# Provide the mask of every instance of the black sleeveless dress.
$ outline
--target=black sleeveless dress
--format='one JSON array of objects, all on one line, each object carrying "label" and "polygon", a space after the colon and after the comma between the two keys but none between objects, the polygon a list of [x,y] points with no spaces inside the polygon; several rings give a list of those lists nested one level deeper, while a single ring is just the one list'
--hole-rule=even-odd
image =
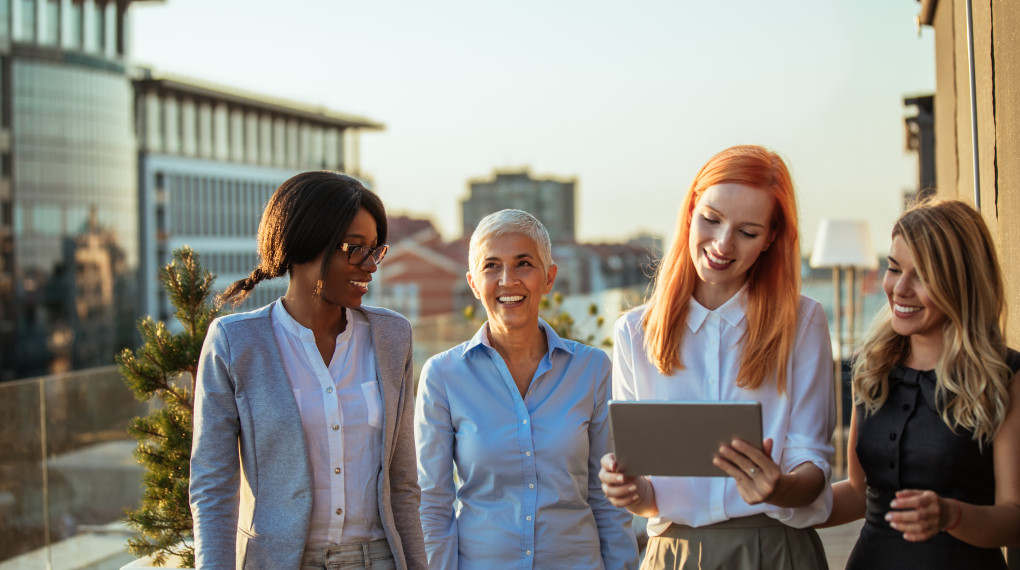
[{"label": "black sleeveless dress", "polygon": [[[865,416],[862,409],[858,408],[858,429],[856,451],[867,480],[867,508],[864,526],[847,563],[847,570],[964,569],[1007,569],[1001,550],[975,547],[943,532],[923,542],[905,542],[900,532],[892,529],[884,519],[897,490],[904,489],[932,490],[942,496],[978,505],[994,504],[994,481],[993,448],[988,444],[981,450],[968,431],[954,434],[942,419],[935,402],[935,373],[897,366],[890,373],[890,394],[884,405],[873,416]],[[1014,373],[1020,368],[1020,353],[1010,350],[1006,361]]]}]

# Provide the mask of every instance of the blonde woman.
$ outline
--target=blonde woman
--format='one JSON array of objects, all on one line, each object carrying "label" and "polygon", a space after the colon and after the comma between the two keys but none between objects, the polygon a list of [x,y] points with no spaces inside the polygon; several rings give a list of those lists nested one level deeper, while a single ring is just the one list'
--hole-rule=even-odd
[{"label": "blonde woman", "polygon": [[917,568],[935,569],[1006,568],[999,546],[1020,545],[1020,382],[1016,382],[1020,354],[1007,348],[1003,337],[1004,303],[1003,281],[991,236],[979,212],[959,201],[930,201],[908,211],[896,222],[883,286],[889,301],[862,345],[854,367],[855,404],[848,447],[849,479],[834,485],[834,509],[828,526],[865,518],[866,522],[848,563],[848,569]]},{"label": "blonde woman", "polygon": [[[746,145],[729,148],[712,157],[695,177],[680,208],[675,239],[659,267],[649,303],[622,316],[616,324],[613,370],[613,396],[619,400],[760,401],[765,442],[733,441],[715,458],[720,477],[639,477],[618,471],[613,454],[604,456],[600,476],[611,502],[647,518],[650,538],[642,569],[815,569],[828,567],[820,540],[811,526],[825,520],[829,513],[830,440],[834,425],[830,340],[825,315],[818,303],[800,295],[800,253],[793,183],[783,159],[761,146]],[[662,441],[662,453],[670,453],[669,439],[676,434],[656,433],[648,436]]]}]

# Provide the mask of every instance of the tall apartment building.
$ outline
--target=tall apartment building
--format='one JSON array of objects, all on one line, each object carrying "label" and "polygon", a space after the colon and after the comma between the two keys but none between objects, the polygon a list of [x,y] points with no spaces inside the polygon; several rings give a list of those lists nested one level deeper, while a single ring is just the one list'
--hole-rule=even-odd
[{"label": "tall apartment building", "polygon": [[533,178],[528,168],[516,170],[496,170],[491,179],[478,179],[469,181],[469,196],[462,201],[463,236],[469,236],[481,219],[492,212],[509,208],[524,210],[539,218],[547,229],[553,242],[574,242],[576,229],[575,222],[576,213],[575,202],[576,179]]},{"label": "tall apartment building", "polygon": [[112,363],[116,349],[133,344],[137,291],[137,247],[138,217],[136,144],[131,122],[132,91],[127,69],[127,15],[132,0],[0,0],[0,380]]},{"label": "tall apartment building", "polygon": [[[136,125],[139,144],[139,190],[141,214],[141,288],[143,292],[143,313],[168,322],[172,317],[170,304],[158,281],[160,268],[170,261],[173,250],[187,243],[199,253],[204,267],[218,276],[216,288],[221,289],[234,280],[247,276],[256,265],[255,238],[262,210],[278,185],[298,172],[321,169],[340,170],[354,176],[360,176],[358,136],[362,129],[382,130],[382,124],[361,117],[194,80],[145,72],[135,83]],[[282,278],[261,283],[240,309],[255,308],[284,294],[288,282]]]}]

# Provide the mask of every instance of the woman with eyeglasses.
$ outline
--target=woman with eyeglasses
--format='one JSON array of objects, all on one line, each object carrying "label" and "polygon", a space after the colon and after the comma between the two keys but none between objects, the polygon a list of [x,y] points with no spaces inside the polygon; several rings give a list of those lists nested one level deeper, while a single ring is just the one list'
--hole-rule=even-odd
[{"label": "woman with eyeglasses", "polygon": [[196,386],[190,488],[197,568],[427,568],[418,510],[421,495],[417,484],[413,432],[413,389],[410,324],[395,312],[361,305],[374,273],[386,254],[387,221],[381,200],[354,178],[331,171],[301,173],[284,182],[268,200],[257,235],[259,264],[248,277],[235,282],[222,293],[221,300],[238,305],[261,280],[288,276],[287,294],[264,308],[218,318],[211,324],[200,357]]}]

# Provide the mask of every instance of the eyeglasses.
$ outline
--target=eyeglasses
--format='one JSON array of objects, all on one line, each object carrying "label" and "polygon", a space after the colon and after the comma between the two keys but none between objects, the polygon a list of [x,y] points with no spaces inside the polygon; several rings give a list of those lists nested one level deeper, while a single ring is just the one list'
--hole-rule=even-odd
[{"label": "eyeglasses", "polygon": [[388,245],[380,245],[374,248],[362,245],[354,245],[342,242],[338,246],[338,250],[348,253],[348,262],[353,265],[360,266],[371,256],[376,265],[380,264],[385,257],[389,247]]}]

